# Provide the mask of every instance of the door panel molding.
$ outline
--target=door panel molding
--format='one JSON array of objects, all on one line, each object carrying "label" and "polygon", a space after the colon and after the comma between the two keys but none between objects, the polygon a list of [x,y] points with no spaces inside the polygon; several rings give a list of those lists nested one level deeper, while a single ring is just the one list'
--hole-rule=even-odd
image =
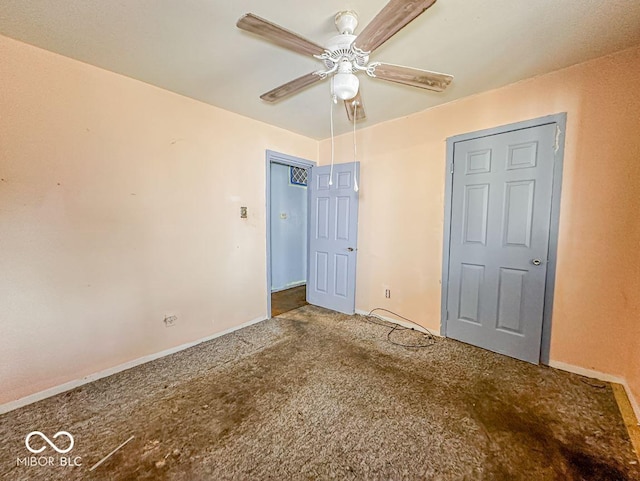
[{"label": "door panel molding", "polygon": [[[567,113],[563,112],[533,119],[468,133],[447,138],[446,145],[445,201],[441,292],[441,335],[446,335],[448,287],[449,279],[450,248],[453,184],[453,163],[456,143],[524,129],[552,124],[557,125],[557,131],[553,171],[551,206],[548,247],[547,268],[544,301],[542,333],[540,353],[540,363],[548,365],[549,360],[553,305],[555,286],[560,208],[566,125]],[[520,151],[509,156],[510,168],[515,169],[527,166],[527,150],[531,151],[534,145],[522,145]],[[471,163],[471,159],[467,159],[467,175],[484,170],[486,163],[491,158],[486,156],[484,162],[475,162]]]}]

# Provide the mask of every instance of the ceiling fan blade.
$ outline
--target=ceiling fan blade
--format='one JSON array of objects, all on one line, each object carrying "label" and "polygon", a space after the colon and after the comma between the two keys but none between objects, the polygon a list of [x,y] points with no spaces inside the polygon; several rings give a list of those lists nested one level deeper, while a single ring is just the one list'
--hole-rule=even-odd
[{"label": "ceiling fan blade", "polygon": [[261,99],[270,102],[275,102],[283,98],[293,94],[321,80],[323,78],[313,72],[293,80],[274,89],[260,96]]},{"label": "ceiling fan blade", "polygon": [[385,42],[436,2],[436,0],[423,0],[419,1],[411,0],[390,0],[387,4],[373,19],[357,37],[354,42],[355,46],[365,52],[372,52]]},{"label": "ceiling fan blade", "polygon": [[238,28],[256,34],[281,46],[301,54],[315,55],[319,55],[323,53],[325,49],[321,46],[304,38],[297,34],[250,13],[241,17],[236,24]]},{"label": "ceiling fan blade", "polygon": [[344,103],[349,121],[353,122],[354,116],[354,112],[356,116],[356,121],[358,121],[366,119],[366,116],[362,99],[360,92],[353,98],[348,100],[345,100]]},{"label": "ceiling fan blade", "polygon": [[451,75],[424,70],[379,62],[374,64],[373,76],[385,80],[439,92],[444,91],[451,82],[453,78]]}]

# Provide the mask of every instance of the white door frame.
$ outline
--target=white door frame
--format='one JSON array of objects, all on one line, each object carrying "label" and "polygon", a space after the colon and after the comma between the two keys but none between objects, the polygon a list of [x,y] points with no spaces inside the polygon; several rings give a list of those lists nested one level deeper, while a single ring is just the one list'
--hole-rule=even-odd
[{"label": "white door frame", "polygon": [[449,272],[451,220],[451,206],[453,190],[453,164],[455,143],[459,142],[543,125],[554,124],[559,128],[556,140],[556,148],[554,164],[549,243],[544,301],[543,322],[540,358],[540,363],[549,364],[553,302],[554,298],[560,206],[566,125],[567,113],[560,113],[479,131],[459,135],[447,138],[445,192],[444,234],[443,245],[441,304],[441,334],[446,336],[446,326]]},{"label": "white door frame", "polygon": [[[304,168],[310,173],[311,167],[316,166],[315,162],[266,149],[266,249],[267,307],[267,312],[266,319],[271,319],[271,288],[272,280],[271,257],[271,163]],[[309,189],[307,185],[307,208],[309,210]],[[307,237],[307,252],[308,254],[309,240]],[[305,266],[308,271],[308,262],[305,260]]]}]

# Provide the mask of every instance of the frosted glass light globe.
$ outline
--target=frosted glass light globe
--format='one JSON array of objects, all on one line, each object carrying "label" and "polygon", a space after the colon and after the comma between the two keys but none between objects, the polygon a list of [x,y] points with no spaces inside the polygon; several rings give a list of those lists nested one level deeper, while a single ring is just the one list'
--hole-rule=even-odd
[{"label": "frosted glass light globe", "polygon": [[332,87],[332,91],[335,96],[342,100],[346,100],[351,99],[357,95],[359,86],[359,80],[357,76],[352,73],[336,73],[333,78]]}]

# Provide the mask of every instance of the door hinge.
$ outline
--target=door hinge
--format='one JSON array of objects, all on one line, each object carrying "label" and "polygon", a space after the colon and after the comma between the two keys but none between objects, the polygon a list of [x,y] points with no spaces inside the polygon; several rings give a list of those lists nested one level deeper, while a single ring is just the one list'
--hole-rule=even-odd
[{"label": "door hinge", "polygon": [[559,141],[561,133],[561,129],[560,129],[559,125],[556,124],[556,131],[554,147],[554,152],[557,153],[559,149]]},{"label": "door hinge", "polygon": [[454,163],[452,160],[450,172],[452,175],[454,172]]}]

